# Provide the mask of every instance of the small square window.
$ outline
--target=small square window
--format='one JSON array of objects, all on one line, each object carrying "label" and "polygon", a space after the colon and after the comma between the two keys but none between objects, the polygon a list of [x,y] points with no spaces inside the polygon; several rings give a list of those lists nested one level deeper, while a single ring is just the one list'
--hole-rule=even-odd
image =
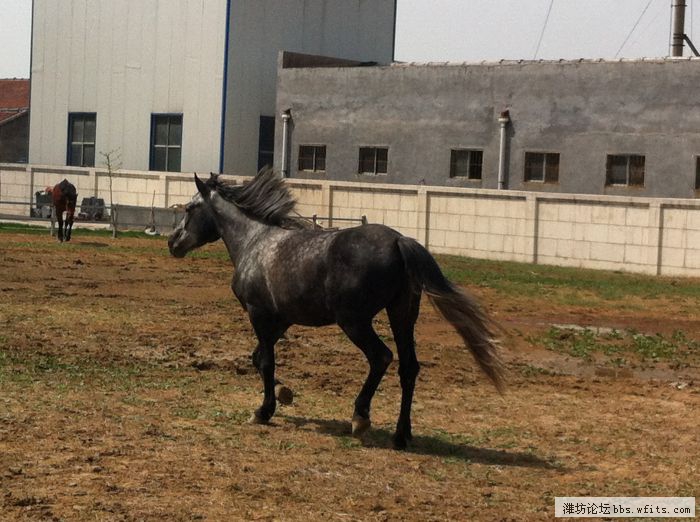
[{"label": "small square window", "polygon": [[150,163],[149,168],[153,171],[160,171],[179,172],[181,168],[182,132],[183,119],[182,114],[153,114],[151,126],[151,140]]},{"label": "small square window", "polygon": [[274,161],[274,146],[275,116],[263,116],[261,115],[259,119],[258,159],[258,171],[267,166],[272,166]]},{"label": "small square window", "polygon": [[358,173],[363,174],[386,174],[388,170],[388,148],[380,147],[360,147],[359,152]]},{"label": "small square window", "polygon": [[95,157],[96,113],[69,113],[68,132],[68,144],[67,165],[73,166],[94,167]]},{"label": "small square window", "polygon": [[641,155],[608,155],[606,159],[606,186],[644,186],[645,166],[645,156]]},{"label": "small square window", "polygon": [[326,169],[326,146],[314,145],[302,145],[299,147],[298,168],[300,171],[319,172],[324,172]]},{"label": "small square window", "polygon": [[472,180],[482,180],[483,151],[479,150],[453,149],[451,150],[450,177],[466,178]]},{"label": "small square window", "polygon": [[560,153],[555,153],[525,152],[525,158],[524,181],[529,182],[558,183],[559,179],[559,173]]}]

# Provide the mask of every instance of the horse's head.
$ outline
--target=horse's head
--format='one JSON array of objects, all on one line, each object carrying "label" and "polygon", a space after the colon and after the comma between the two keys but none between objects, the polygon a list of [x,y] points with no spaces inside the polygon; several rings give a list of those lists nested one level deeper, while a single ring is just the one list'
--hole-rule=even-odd
[{"label": "horse's head", "polygon": [[218,240],[220,236],[213,217],[212,212],[199,191],[185,207],[185,215],[179,224],[169,237],[168,244],[171,255],[180,258],[185,256],[188,252],[205,244]]}]

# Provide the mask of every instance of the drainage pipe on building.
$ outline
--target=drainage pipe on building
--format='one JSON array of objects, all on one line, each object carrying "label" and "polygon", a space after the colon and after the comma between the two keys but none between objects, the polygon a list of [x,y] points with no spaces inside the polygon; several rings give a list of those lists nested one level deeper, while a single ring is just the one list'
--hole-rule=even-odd
[{"label": "drainage pipe on building", "polygon": [[500,126],[500,144],[499,157],[498,180],[498,189],[500,190],[505,189],[505,162],[506,150],[507,130],[507,126],[510,121],[509,112],[508,110],[501,112],[501,113],[498,119]]},{"label": "drainage pipe on building", "polygon": [[289,125],[291,118],[291,113],[289,109],[285,110],[281,114],[283,130],[282,131],[282,176],[285,178],[289,177],[289,150],[290,146],[289,141]]}]

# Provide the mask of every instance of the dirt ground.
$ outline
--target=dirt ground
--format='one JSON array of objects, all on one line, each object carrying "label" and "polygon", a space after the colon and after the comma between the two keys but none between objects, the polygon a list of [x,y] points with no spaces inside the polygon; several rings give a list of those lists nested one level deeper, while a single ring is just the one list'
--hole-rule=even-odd
[{"label": "dirt ground", "polygon": [[[487,285],[471,289],[503,326],[503,354],[509,369],[509,391],[501,397],[477,370],[469,352],[425,301],[416,333],[421,364],[413,415],[414,441],[405,453],[392,450],[390,439],[398,412],[400,389],[394,363],[373,401],[373,429],[362,442],[349,437],[352,406],[367,369],[363,356],[336,328],[292,328],[277,348],[278,376],[296,392],[293,405],[281,406],[268,427],[245,423],[261,399],[261,384],[249,361],[255,337],[229,286],[232,269],[219,244],[206,248],[205,255],[176,260],[167,255],[165,240],[74,235],[72,243],[60,245],[46,236],[0,231],[0,520],[213,520],[543,520],[553,518],[555,496],[700,496],[699,367],[692,353],[684,361],[620,362],[612,357],[579,357],[551,348],[572,332],[552,332],[552,325],[578,324],[668,335],[681,330],[685,340],[700,340],[698,300],[652,299],[617,314],[613,308],[587,305],[549,306],[547,295],[505,298]],[[392,345],[386,319],[379,316],[376,327]]]}]

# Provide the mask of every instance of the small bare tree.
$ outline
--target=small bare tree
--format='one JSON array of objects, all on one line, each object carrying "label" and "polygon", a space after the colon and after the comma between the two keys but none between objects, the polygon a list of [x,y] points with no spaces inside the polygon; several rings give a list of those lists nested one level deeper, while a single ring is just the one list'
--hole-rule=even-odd
[{"label": "small bare tree", "polygon": [[112,189],[113,181],[113,174],[119,171],[122,166],[120,149],[114,149],[107,152],[100,151],[100,154],[103,158],[103,165],[106,167],[109,181],[109,195],[110,217],[110,222],[112,229],[112,236],[116,238],[117,234],[116,214],[113,199],[113,193]]}]

